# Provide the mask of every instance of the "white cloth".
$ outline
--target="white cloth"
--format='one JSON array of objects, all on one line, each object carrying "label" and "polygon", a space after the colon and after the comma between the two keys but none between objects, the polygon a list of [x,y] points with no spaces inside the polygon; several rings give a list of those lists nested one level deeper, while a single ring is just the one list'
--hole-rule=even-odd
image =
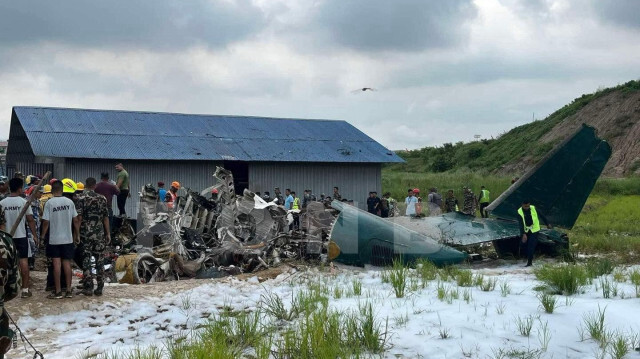
[{"label": "white cloth", "polygon": [[405,203],[407,206],[406,211],[406,215],[408,216],[412,215],[416,215],[416,205],[418,201],[416,197],[414,196],[409,196],[405,198]]},{"label": "white cloth", "polygon": [[53,197],[45,203],[42,219],[49,221],[49,244],[56,245],[73,243],[72,227],[73,219],[78,215],[73,201],[65,197]]},{"label": "white cloth", "polygon": [[[17,196],[13,197],[8,197],[0,201],[0,205],[4,209],[6,222],[5,227],[7,233],[12,228],[26,202],[24,198]],[[33,215],[30,205],[26,212],[25,216],[23,216],[20,223],[17,228],[13,238],[27,238],[26,230],[25,219],[27,215]]]}]

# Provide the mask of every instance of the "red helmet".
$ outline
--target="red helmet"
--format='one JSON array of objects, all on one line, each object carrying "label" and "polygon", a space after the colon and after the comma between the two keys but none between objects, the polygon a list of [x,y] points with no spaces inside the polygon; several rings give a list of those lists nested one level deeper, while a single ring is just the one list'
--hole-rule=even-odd
[{"label": "red helmet", "polygon": [[217,188],[213,188],[211,192],[213,194],[218,194],[218,189]]},{"label": "red helmet", "polygon": [[420,193],[420,190],[418,188],[414,188],[413,191],[415,193]]}]

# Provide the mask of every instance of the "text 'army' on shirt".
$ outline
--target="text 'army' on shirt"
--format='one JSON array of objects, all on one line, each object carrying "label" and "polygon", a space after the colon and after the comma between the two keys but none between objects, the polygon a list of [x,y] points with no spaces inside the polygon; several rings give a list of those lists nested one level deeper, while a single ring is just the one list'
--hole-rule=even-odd
[{"label": "text 'army' on shirt", "polygon": [[63,205],[61,206],[53,207],[52,210],[52,212],[56,212],[64,210],[69,210],[70,206],[68,205]]}]

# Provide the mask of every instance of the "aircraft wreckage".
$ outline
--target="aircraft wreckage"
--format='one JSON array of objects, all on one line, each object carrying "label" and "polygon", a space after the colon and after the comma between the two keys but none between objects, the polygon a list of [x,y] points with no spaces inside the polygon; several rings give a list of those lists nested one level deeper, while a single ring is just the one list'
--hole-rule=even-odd
[{"label": "aircraft wreckage", "polygon": [[[199,193],[188,190],[180,198],[170,212],[158,201],[155,189],[148,185],[141,192],[140,207],[143,230],[135,234],[125,228],[117,236],[128,254],[121,255],[116,262],[120,282],[140,283],[187,278],[211,278],[256,271],[277,265],[285,260],[334,261],[355,265],[387,265],[400,256],[408,264],[421,257],[440,265],[455,264],[468,259],[470,248],[490,241],[500,255],[517,254],[519,247],[519,230],[516,213],[523,199],[530,199],[554,226],[571,229],[611,154],[611,149],[607,142],[598,138],[593,128],[584,125],[575,134],[560,144],[489,206],[491,218],[477,218],[457,212],[426,218],[395,217],[381,218],[343,202],[310,202],[304,210],[287,211],[275,202],[267,202],[247,189],[242,196],[236,195],[232,173],[218,166],[214,176],[215,184]],[[556,229],[541,229],[539,248],[547,253],[558,254],[568,247],[569,240],[566,234]],[[299,216],[300,228],[290,229],[294,216]]]}]

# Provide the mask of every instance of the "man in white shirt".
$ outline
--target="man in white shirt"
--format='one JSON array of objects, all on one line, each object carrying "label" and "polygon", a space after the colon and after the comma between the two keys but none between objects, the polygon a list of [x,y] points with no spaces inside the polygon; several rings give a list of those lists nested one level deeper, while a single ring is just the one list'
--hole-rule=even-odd
[{"label": "man in white shirt", "polygon": [[[21,297],[26,298],[31,297],[30,284],[30,276],[28,260],[29,254],[29,243],[27,237],[25,221],[25,217],[31,231],[36,234],[36,228],[32,212],[31,206],[29,206],[25,215],[21,219],[13,236],[13,240],[18,253],[21,276],[22,276],[22,290]],[[26,203],[25,199],[21,197],[23,190],[23,180],[19,178],[12,178],[9,182],[10,196],[0,201],[0,205],[3,209],[6,223],[6,231],[10,231]],[[39,241],[37,234],[33,238],[37,247]]]},{"label": "man in white shirt", "polygon": [[416,205],[418,201],[416,197],[414,195],[414,191],[411,189],[408,190],[408,195],[405,200],[406,208],[406,215],[408,216],[415,217],[416,215]]},{"label": "man in white shirt", "polygon": [[44,237],[50,229],[49,240],[46,251],[48,257],[52,258],[55,289],[47,298],[52,299],[59,299],[63,298],[61,287],[61,267],[65,274],[66,291],[63,297],[72,298],[72,277],[70,260],[74,259],[75,249],[74,242],[78,243],[78,237],[79,222],[76,209],[72,200],[62,196],[64,184],[60,181],[57,181],[52,184],[52,191],[53,197],[45,203],[42,219],[42,236]]}]

